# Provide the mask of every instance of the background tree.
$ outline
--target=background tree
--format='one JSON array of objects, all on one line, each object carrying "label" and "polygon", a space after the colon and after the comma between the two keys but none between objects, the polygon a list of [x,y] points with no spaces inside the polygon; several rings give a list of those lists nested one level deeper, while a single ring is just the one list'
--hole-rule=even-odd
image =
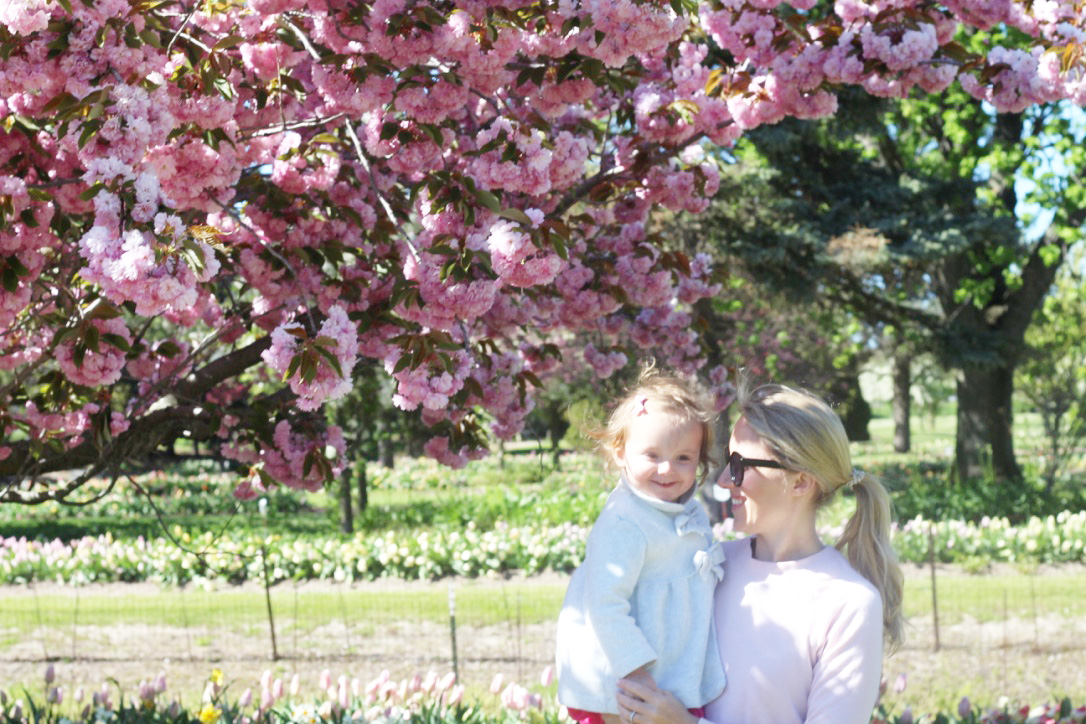
[{"label": "background tree", "polygon": [[[824,117],[838,108],[834,89],[855,84],[875,93],[941,92],[957,79],[965,91],[1005,112],[1062,98],[1086,99],[1081,46],[1082,6],[1037,9],[1030,3],[946,9],[918,0],[882,7],[877,4],[636,2],[519,4],[278,0],[147,3],[124,0],[29,0],[0,10],[0,368],[0,474],[6,482],[0,500],[29,503],[66,499],[92,475],[109,474],[183,438],[209,444],[250,470],[237,493],[250,497],[274,482],[311,490],[339,475],[346,465],[343,430],[327,424],[320,407],[347,394],[362,360],[380,368],[395,384],[393,403],[428,425],[426,453],[452,466],[486,453],[488,436],[515,433],[528,413],[549,336],[607,325],[624,339],[644,333],[666,338],[691,325],[690,306],[717,292],[711,269],[647,230],[650,209],[701,212],[718,187],[719,169],[700,147],[728,144],[749,129],[788,117]],[[1018,29],[1003,47],[963,49],[952,36],[999,24]],[[698,343],[676,347],[667,364],[692,372],[705,364]],[[81,473],[58,485],[44,474],[74,468]]]},{"label": "background tree", "polygon": [[1086,258],[1081,243],[1061,273],[1038,313],[1035,321],[1026,334],[1027,349],[1017,370],[1017,386],[1039,413],[1048,448],[1045,455],[1042,473],[1047,495],[1053,492],[1059,475],[1071,459],[1082,452],[1080,447],[1086,439],[1086,285],[1083,278],[1083,264]]},{"label": "background tree", "polygon": [[[964,92],[951,89],[941,94],[883,101],[858,93],[842,96],[843,113],[834,123],[790,121],[749,133],[736,153],[735,170],[705,224],[725,251],[741,259],[755,277],[846,308],[875,328],[887,326],[914,337],[949,368],[959,370],[956,468],[959,478],[979,477],[988,458],[998,478],[1020,479],[1011,438],[1013,377],[1029,323],[1062,261],[1069,239],[1076,237],[1086,212],[1081,184],[1084,157],[1077,140],[1084,131],[1068,107],[1047,103],[1004,114]],[[1030,213],[1037,208],[1054,209],[1054,216],[1037,231]],[[1007,35],[997,33],[991,42],[1005,42]]]}]

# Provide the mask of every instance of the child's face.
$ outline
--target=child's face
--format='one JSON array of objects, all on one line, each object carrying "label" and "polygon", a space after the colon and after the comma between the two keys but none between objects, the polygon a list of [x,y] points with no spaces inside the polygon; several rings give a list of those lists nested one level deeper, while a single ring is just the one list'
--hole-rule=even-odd
[{"label": "child's face", "polygon": [[653,411],[649,402],[647,411],[634,417],[627,429],[624,448],[616,452],[615,457],[631,485],[641,493],[663,501],[674,502],[692,488],[696,479],[703,433],[702,426],[698,421],[682,421],[671,415]]}]

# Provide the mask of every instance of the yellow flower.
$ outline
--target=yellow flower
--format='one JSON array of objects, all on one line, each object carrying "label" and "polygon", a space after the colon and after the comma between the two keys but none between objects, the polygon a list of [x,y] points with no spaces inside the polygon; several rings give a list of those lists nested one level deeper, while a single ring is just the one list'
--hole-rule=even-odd
[{"label": "yellow flower", "polygon": [[210,677],[210,681],[217,685],[222,685],[224,678],[222,670],[218,668],[214,668],[211,673]]},{"label": "yellow flower", "polygon": [[202,724],[215,724],[219,719],[221,715],[221,709],[217,708],[210,704],[205,704],[199,712],[198,717]]}]

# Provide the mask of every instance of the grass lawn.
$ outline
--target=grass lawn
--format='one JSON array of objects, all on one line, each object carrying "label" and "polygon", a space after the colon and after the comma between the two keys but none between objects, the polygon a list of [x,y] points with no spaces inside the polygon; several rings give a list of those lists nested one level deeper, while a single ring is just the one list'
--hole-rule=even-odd
[{"label": "grass lawn", "polygon": [[[40,626],[57,627],[135,623],[185,627],[197,620],[238,630],[266,616],[264,591],[249,585],[243,589],[163,591],[143,590],[120,597],[114,592],[90,592],[79,589],[4,597],[4,629],[24,634]],[[940,619],[952,624],[967,616],[976,621],[998,621],[1007,617],[1030,618],[1037,616],[1086,617],[1086,571],[1079,566],[1070,571],[1036,575],[1012,572],[978,575],[938,573],[937,585]],[[304,612],[306,626],[320,626],[342,619],[364,620],[378,627],[403,620],[448,622],[448,587],[441,581],[430,583],[379,582],[358,587],[342,586],[330,591],[284,584],[272,588],[272,604],[276,617],[291,618],[296,609]],[[565,582],[528,581],[496,583],[484,580],[455,580],[456,612],[460,623],[482,626],[502,624],[517,618],[525,625],[555,620],[565,589]],[[907,618],[930,618],[932,608],[930,581],[925,571],[911,566],[906,582],[904,605]]]}]

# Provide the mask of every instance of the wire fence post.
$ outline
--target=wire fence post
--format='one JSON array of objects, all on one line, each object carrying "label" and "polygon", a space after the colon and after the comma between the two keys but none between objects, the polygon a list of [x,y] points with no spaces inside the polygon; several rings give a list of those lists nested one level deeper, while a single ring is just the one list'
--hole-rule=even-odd
[{"label": "wire fence post", "polygon": [[939,621],[937,603],[936,573],[935,558],[935,546],[934,525],[929,523],[929,556],[931,580],[932,600],[934,631],[934,651],[938,652],[940,649],[940,644]]},{"label": "wire fence post", "polygon": [[273,612],[270,594],[270,585],[267,562],[266,545],[263,540],[261,543],[261,556],[263,573],[266,607],[268,616],[272,650],[272,661],[279,661]]},{"label": "wire fence post", "polygon": [[452,662],[454,677],[458,683],[460,680],[458,670],[458,655],[456,637],[456,622],[455,611],[456,607],[454,586],[450,580],[448,587],[448,600],[450,627]]}]

